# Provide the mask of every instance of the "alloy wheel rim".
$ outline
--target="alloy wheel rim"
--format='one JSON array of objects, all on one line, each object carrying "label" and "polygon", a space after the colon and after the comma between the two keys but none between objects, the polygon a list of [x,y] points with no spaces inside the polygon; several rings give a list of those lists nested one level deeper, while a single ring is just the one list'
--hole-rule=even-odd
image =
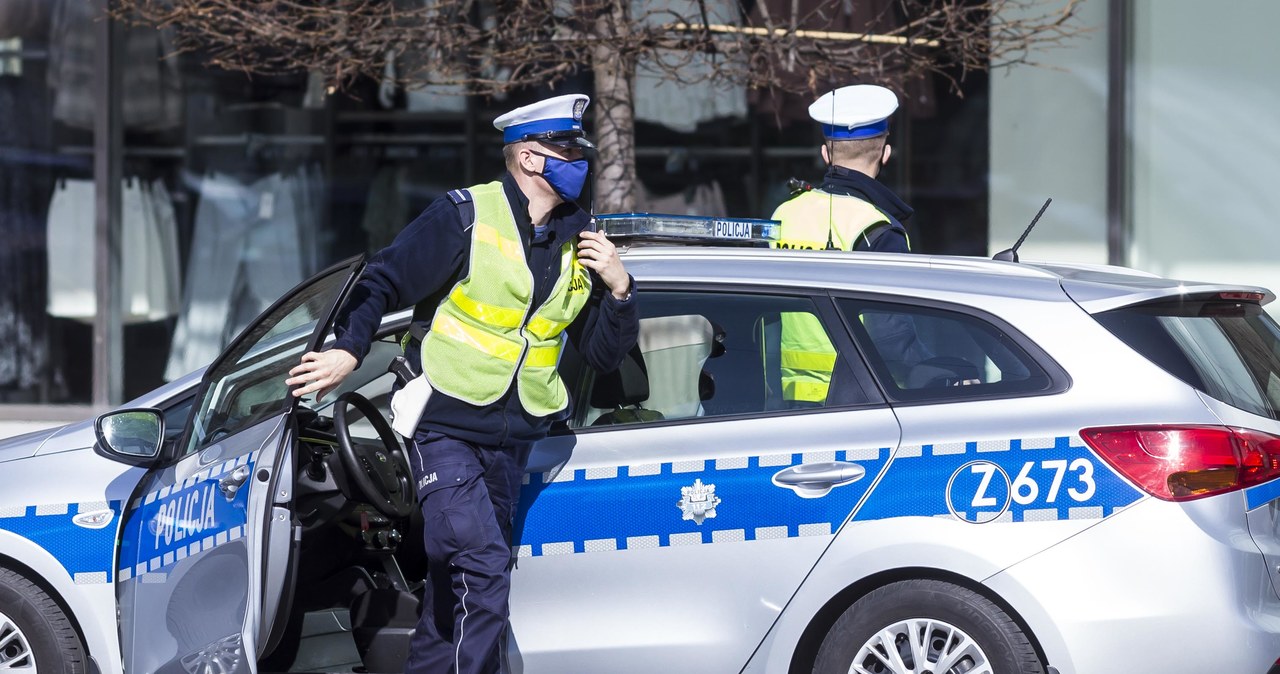
[{"label": "alloy wheel rim", "polygon": [[871,637],[862,645],[849,669],[849,674],[993,674],[992,665],[980,645],[964,631],[947,622],[928,618],[909,618],[884,627]]},{"label": "alloy wheel rim", "polygon": [[35,657],[28,640],[16,623],[4,614],[0,612],[0,672],[29,672],[33,674],[37,671]]}]

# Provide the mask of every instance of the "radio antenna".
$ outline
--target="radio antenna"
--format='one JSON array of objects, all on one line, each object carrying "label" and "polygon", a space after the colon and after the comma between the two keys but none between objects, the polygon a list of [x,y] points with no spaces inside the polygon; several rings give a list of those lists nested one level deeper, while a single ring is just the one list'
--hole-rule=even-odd
[{"label": "radio antenna", "polygon": [[1017,251],[1048,207],[1053,199],[1048,197],[1037,214],[1016,242],[1012,248],[1001,251],[995,254],[992,259],[1002,261],[1020,262]]},{"label": "radio antenna", "polygon": [[[826,245],[826,250],[837,250],[833,240],[833,235],[834,225],[833,221],[834,213],[834,194],[828,193],[828,237]],[[829,170],[834,164],[834,140],[829,138],[825,138],[826,134],[824,132],[824,140],[827,146],[827,166],[825,170]],[[835,122],[835,106],[836,89],[834,86],[834,75],[829,78],[832,88],[831,111],[830,123],[834,128]]]}]

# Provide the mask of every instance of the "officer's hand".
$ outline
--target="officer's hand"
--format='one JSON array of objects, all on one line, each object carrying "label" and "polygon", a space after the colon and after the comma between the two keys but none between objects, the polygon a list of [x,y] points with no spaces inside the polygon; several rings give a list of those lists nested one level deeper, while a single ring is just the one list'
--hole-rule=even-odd
[{"label": "officer's hand", "polygon": [[618,256],[615,246],[609,241],[603,232],[582,231],[579,236],[578,253],[581,264],[596,273],[610,289],[615,298],[624,300],[630,287],[630,279],[621,260]]},{"label": "officer's hand", "polygon": [[300,386],[292,391],[292,396],[299,397],[318,391],[315,399],[318,403],[321,398],[339,385],[355,368],[357,364],[356,357],[344,349],[331,349],[323,352],[308,352],[302,356],[300,364],[290,370],[291,377],[284,382],[289,386]]}]

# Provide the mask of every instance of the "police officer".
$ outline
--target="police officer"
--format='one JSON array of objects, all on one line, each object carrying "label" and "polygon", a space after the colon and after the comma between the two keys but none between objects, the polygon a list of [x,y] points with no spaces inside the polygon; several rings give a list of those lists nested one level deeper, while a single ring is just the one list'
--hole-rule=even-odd
[{"label": "police officer", "polygon": [[903,223],[914,211],[876,178],[893,153],[887,141],[889,118],[898,107],[897,96],[887,88],[873,85],[855,85],[840,88],[823,95],[809,107],[809,115],[821,125],[825,141],[821,148],[822,157],[828,168],[821,186],[815,190],[803,190],[777,208],[772,217],[782,222],[780,248],[907,252],[911,249]]},{"label": "police officer", "polygon": [[[899,105],[894,92],[876,85],[845,86],[823,95],[809,107],[809,115],[821,125],[825,141],[820,150],[828,169],[819,189],[802,189],[777,208],[771,218],[781,221],[780,236],[774,247],[823,250],[910,252],[909,238],[902,224],[914,211],[876,178],[893,153],[887,141],[889,118]],[[781,317],[781,372],[784,403],[792,407],[820,407],[826,402],[837,353],[817,318],[809,313],[784,313]],[[877,340],[900,340],[907,344],[914,343],[914,333],[901,326],[875,322],[867,327]]]},{"label": "police officer", "polygon": [[574,94],[551,98],[500,115],[493,124],[504,133],[506,173],[499,181],[454,191],[430,204],[389,246],[373,256],[337,320],[335,345],[329,351],[306,353],[287,381],[296,396],[328,393],[359,365],[385,312],[414,304],[415,319],[431,325],[420,344],[412,339],[406,357],[423,371],[433,390],[411,443],[409,454],[423,514],[429,571],[422,611],[405,672],[424,674],[497,671],[499,646],[508,617],[510,528],[529,449],[568,408],[568,395],[556,369],[565,335],[596,371],[613,371],[636,342],[639,324],[633,282],[607,237],[591,229],[591,217],[576,204],[590,171],[583,152],[592,148],[581,127],[588,96]]}]

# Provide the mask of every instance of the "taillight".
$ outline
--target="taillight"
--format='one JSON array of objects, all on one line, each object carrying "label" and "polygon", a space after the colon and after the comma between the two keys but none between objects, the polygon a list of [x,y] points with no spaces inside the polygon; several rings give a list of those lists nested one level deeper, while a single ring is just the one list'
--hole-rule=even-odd
[{"label": "taillight", "polygon": [[1253,430],[1219,426],[1143,426],[1082,429],[1081,435],[1085,442],[1115,469],[1149,494],[1163,500],[1186,501],[1245,488],[1280,477],[1280,437]]}]

